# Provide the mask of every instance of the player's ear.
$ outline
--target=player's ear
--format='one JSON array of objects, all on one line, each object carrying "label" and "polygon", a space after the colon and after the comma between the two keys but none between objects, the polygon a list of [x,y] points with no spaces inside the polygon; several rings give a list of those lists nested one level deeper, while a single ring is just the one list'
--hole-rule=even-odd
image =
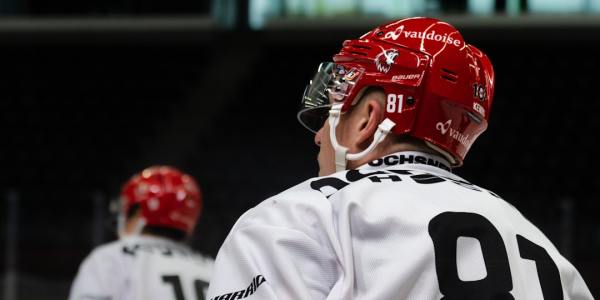
[{"label": "player's ear", "polygon": [[363,103],[357,107],[360,111],[357,112],[359,117],[357,119],[355,140],[355,144],[359,149],[364,149],[371,143],[379,125],[382,121],[384,116],[383,106],[384,100],[384,96],[383,92],[377,91],[367,94],[363,100],[362,98]]}]

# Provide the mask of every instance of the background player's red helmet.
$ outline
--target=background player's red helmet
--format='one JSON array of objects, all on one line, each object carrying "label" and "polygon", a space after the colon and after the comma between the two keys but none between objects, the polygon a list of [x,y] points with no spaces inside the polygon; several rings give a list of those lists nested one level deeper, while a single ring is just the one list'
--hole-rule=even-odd
[{"label": "background player's red helmet", "polygon": [[196,224],[202,208],[201,192],[199,186],[192,177],[174,168],[167,166],[154,166],[146,169],[135,175],[128,181],[124,185],[121,193],[122,209],[126,214],[135,204],[139,205],[141,216],[145,220],[145,225],[171,228],[180,230],[190,234],[193,230]]},{"label": "background player's red helmet", "polygon": [[431,18],[410,18],[389,23],[376,28],[357,39],[345,41],[340,52],[334,56],[334,63],[322,64],[304,94],[303,107],[298,116],[301,122],[311,130],[317,130],[322,124],[323,116],[311,125],[310,116],[316,116],[332,103],[343,103],[342,112],[347,111],[368,87],[380,87],[387,96],[385,117],[397,124],[390,131],[398,135],[408,135],[426,141],[429,145],[445,154],[455,166],[459,166],[476,138],[487,128],[494,90],[494,72],[491,62],[485,54],[473,46],[465,43],[460,33],[450,24]]}]

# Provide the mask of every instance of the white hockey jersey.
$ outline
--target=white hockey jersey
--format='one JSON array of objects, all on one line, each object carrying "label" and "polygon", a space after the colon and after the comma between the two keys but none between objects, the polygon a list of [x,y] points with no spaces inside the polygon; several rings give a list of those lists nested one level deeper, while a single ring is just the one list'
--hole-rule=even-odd
[{"label": "white hockey jersey", "polygon": [[581,276],[544,235],[512,206],[491,192],[469,183],[450,172],[446,160],[419,152],[400,152],[376,160],[357,169],[311,179],[264,201],[240,217],[222,246],[216,259],[215,270],[209,289],[209,298],[213,300],[254,299],[362,299],[382,300],[395,299],[593,299]]},{"label": "white hockey jersey", "polygon": [[69,300],[193,300],[204,299],[214,264],[212,258],[205,257],[193,251],[185,245],[167,239],[142,235],[124,238],[97,248],[84,260],[72,285]]}]

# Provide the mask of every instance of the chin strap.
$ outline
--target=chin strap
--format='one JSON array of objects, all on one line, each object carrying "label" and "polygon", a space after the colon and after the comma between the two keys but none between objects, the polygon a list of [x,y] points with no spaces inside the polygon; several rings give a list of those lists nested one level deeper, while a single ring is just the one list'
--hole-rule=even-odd
[{"label": "chin strap", "polygon": [[331,143],[335,152],[335,156],[336,172],[338,172],[346,169],[346,155],[349,150],[345,147],[341,146],[337,141],[336,132],[336,128],[340,119],[341,111],[343,104],[336,104],[332,106],[329,112],[329,116],[328,120],[330,128],[330,137]]},{"label": "chin strap", "polygon": [[395,125],[395,123],[387,118],[378,125],[378,128],[374,136],[372,143],[364,150],[358,153],[348,153],[348,148],[340,145],[337,140],[336,133],[336,129],[341,115],[341,111],[343,104],[334,104],[329,112],[329,116],[328,120],[330,128],[330,140],[335,152],[335,156],[336,172],[346,170],[346,166],[347,160],[358,160],[364,157],[372,151],[385,137]]}]

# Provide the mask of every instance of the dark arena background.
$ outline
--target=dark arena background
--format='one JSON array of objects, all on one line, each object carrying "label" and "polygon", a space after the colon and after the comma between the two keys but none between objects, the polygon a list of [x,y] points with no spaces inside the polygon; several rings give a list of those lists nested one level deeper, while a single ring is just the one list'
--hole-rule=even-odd
[{"label": "dark arena background", "polygon": [[420,15],[433,16],[454,24],[468,41],[488,54],[495,66],[497,83],[489,130],[474,144],[464,166],[455,171],[467,180],[496,192],[534,222],[578,269],[595,296],[600,297],[600,184],[598,72],[600,65],[600,1],[470,0],[466,1],[266,0],[77,1],[8,0],[0,2],[0,242],[0,297],[6,300],[65,299],[80,263],[95,246],[115,239],[115,221],[108,204],[117,198],[122,183],[145,166],[169,163],[195,176],[204,190],[204,211],[192,240],[193,247],[214,257],[232,225],[242,213],[272,195],[317,174],[316,147],[312,135],[296,121],[296,112],[304,87],[321,61],[329,61],[345,39],[356,38],[376,25],[392,19]]}]

